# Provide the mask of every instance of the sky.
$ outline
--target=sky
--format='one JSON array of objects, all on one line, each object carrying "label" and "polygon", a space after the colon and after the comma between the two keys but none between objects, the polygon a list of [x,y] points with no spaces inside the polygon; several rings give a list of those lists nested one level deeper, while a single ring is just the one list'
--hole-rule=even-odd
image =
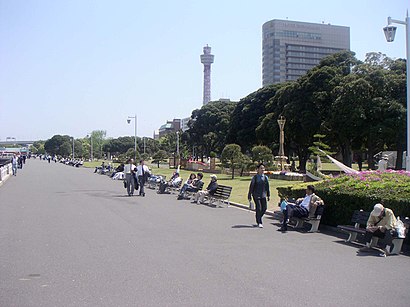
[{"label": "sky", "polygon": [[226,98],[237,101],[260,88],[262,84],[262,24],[273,19],[281,19],[338,25],[350,27],[351,49],[361,61],[367,52],[381,52],[392,58],[405,58],[405,26],[398,25],[395,42],[386,43],[382,29],[387,23],[387,16],[404,21],[410,1],[400,0],[368,0],[322,1],[290,0],[286,1],[266,0],[243,1],[239,0],[177,0],[169,1],[111,0],[0,0],[0,142],[12,137],[18,140],[47,140],[57,133],[82,138],[94,130],[106,130],[107,137],[134,136],[134,123],[127,124],[127,117],[137,115],[137,135],[151,137],[154,131],[168,120],[189,117],[194,109],[201,108],[203,93],[203,65],[199,62],[204,46],[209,43],[216,58],[211,69],[211,100]]}]

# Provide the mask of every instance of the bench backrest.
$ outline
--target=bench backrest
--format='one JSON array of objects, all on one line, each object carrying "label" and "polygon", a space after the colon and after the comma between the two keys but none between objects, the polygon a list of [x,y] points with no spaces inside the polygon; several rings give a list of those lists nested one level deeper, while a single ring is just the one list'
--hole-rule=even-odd
[{"label": "bench backrest", "polygon": [[216,197],[228,199],[230,196],[232,189],[233,188],[229,186],[219,185],[218,186],[213,196]]},{"label": "bench backrest", "polygon": [[362,210],[355,210],[352,217],[352,223],[354,223],[356,228],[359,228],[361,224],[362,225],[366,225],[370,215],[370,212],[366,212]]}]

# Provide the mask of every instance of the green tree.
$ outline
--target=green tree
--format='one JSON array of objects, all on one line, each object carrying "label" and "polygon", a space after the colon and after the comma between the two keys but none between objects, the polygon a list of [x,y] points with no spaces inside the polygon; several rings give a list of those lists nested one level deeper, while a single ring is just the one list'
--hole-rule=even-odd
[{"label": "green tree", "polygon": [[103,147],[105,140],[106,135],[106,131],[104,130],[93,130],[91,134],[93,150],[93,156],[98,158],[99,159],[103,158],[104,154],[103,153]]},{"label": "green tree", "polygon": [[241,99],[237,104],[231,115],[229,128],[226,142],[239,144],[245,152],[250,151],[253,145],[258,144],[258,140],[256,136],[256,129],[260,124],[261,121],[266,114],[266,106],[270,99],[274,97],[279,88],[283,86],[281,83],[276,85],[266,86],[256,91]]},{"label": "green tree", "polygon": [[158,169],[160,167],[160,163],[164,161],[165,162],[168,157],[168,156],[167,152],[163,150],[160,150],[155,153],[154,154],[152,158],[153,158],[153,163],[157,163],[157,164]]},{"label": "green tree", "polygon": [[124,137],[120,137],[115,139],[111,139],[107,140],[103,146],[103,150],[106,152],[109,152],[114,155],[117,155],[126,153],[130,148],[134,150],[134,137],[126,136]]},{"label": "green tree", "polygon": [[273,160],[273,157],[271,149],[269,147],[261,145],[257,145],[259,146],[254,146],[252,149],[252,160],[255,162],[262,163],[271,164]]},{"label": "green tree", "polygon": [[[51,139],[47,140],[44,144],[44,149],[48,154],[53,155],[59,155],[64,157],[68,157],[72,152],[72,137],[71,137],[67,135],[61,136],[63,135],[54,135]],[[67,149],[70,148],[69,150]]]},{"label": "green tree", "polygon": [[229,125],[230,125],[232,113],[236,105],[236,102],[227,102],[215,101],[204,105],[201,109],[192,111],[191,119],[189,123],[189,130],[186,132],[189,134],[188,143],[189,146],[195,146],[202,151],[201,156],[209,156],[211,151],[217,152],[221,152],[225,145],[226,141],[226,136]]},{"label": "green tree", "polygon": [[235,168],[237,168],[240,166],[243,159],[243,156],[241,152],[241,148],[239,145],[235,144],[229,144],[224,147],[224,148],[221,155],[221,161],[224,166],[229,167],[232,171],[232,179],[234,179],[234,174]]}]

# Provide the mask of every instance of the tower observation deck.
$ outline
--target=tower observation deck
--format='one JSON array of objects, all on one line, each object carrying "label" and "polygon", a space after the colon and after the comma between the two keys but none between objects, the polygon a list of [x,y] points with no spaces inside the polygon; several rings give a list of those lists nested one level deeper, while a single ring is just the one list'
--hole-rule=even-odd
[{"label": "tower observation deck", "polygon": [[203,103],[204,105],[208,103],[211,99],[211,65],[214,61],[214,55],[211,54],[211,49],[212,48],[207,45],[202,49],[204,53],[200,56],[201,58],[201,62],[204,66],[204,76],[203,97]]}]

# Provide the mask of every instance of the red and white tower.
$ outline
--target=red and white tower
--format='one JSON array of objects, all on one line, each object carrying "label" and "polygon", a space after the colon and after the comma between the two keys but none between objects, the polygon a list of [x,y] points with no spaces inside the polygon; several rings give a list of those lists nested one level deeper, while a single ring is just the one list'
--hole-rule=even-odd
[{"label": "red and white tower", "polygon": [[211,102],[211,65],[214,61],[214,55],[211,54],[211,48],[207,44],[203,49],[204,54],[201,55],[201,62],[204,66],[204,76],[203,97],[203,104],[206,105],[210,100]]}]

